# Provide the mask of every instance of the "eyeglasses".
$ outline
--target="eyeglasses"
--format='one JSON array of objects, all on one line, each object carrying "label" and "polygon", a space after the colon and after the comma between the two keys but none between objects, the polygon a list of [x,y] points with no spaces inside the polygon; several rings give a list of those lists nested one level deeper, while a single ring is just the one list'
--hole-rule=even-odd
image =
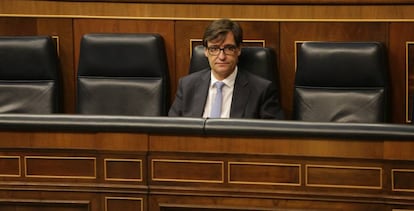
[{"label": "eyeglasses", "polygon": [[211,56],[215,56],[219,55],[221,51],[223,51],[225,55],[234,55],[236,53],[237,47],[233,45],[228,45],[221,48],[217,46],[213,46],[207,47],[208,52]]}]

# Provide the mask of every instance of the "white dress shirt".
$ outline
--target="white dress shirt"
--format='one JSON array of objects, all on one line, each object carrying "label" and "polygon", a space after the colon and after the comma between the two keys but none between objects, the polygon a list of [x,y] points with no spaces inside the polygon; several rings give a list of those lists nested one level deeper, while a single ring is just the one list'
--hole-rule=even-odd
[{"label": "white dress shirt", "polygon": [[[235,81],[237,74],[237,67],[236,67],[232,74],[223,80],[221,81],[225,84],[222,88],[222,97],[223,95],[221,114],[221,118],[229,118],[230,116],[230,110],[231,106],[234,87]],[[209,89],[207,99],[204,110],[203,117],[204,118],[208,118],[210,115],[212,104],[217,92],[217,90],[215,86],[214,85],[217,80],[211,72],[211,77]]]}]

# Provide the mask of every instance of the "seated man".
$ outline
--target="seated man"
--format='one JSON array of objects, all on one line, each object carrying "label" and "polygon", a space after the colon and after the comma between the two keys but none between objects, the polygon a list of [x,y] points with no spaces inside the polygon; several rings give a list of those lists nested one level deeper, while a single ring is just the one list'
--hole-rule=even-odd
[{"label": "seated man", "polygon": [[216,118],[246,118],[269,119],[283,119],[283,114],[279,102],[277,89],[271,81],[252,74],[246,70],[238,69],[237,65],[239,56],[241,52],[242,30],[238,24],[228,19],[221,19],[213,22],[208,26],[204,34],[203,41],[205,48],[205,55],[209,60],[210,68],[193,73],[180,79],[176,96],[172,106],[169,111],[169,116]]}]

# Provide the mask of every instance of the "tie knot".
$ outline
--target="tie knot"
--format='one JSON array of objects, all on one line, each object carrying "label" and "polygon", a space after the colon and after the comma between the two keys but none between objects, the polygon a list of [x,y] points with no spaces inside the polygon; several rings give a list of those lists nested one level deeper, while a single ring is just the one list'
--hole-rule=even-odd
[{"label": "tie knot", "polygon": [[217,89],[221,89],[223,87],[224,83],[225,82],[220,81],[216,81],[218,82],[215,82],[215,85]]}]

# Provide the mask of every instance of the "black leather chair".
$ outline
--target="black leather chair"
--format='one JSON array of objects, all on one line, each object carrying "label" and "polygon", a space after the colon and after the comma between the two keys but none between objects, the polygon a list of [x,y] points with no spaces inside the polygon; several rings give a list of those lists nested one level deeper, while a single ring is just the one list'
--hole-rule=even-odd
[{"label": "black leather chair", "polygon": [[337,122],[375,123],[388,121],[389,86],[388,85],[388,66],[385,46],[378,42],[304,42],[298,49],[296,74],[294,92],[293,119],[306,121]]},{"label": "black leather chair", "polygon": [[61,100],[61,76],[56,48],[51,37],[47,36],[0,36],[0,113],[19,113],[42,114],[56,113],[61,112],[62,105]]},{"label": "black leather chair", "polygon": [[169,96],[168,91],[169,81],[167,60],[163,38],[157,34],[87,34],[82,37],[81,43],[79,63],[77,77],[77,112],[81,114],[120,115],[151,116],[162,116],[167,115],[168,103]]},{"label": "black leather chair", "polygon": [[[244,69],[248,70],[257,75],[272,81],[278,86],[278,82],[276,61],[276,57],[275,52],[273,48],[261,47],[242,47],[241,55],[239,57],[239,61],[238,65],[240,69]],[[192,73],[209,67],[208,60],[204,53],[204,45],[197,45],[192,49],[192,53],[190,62],[189,73]]]}]

